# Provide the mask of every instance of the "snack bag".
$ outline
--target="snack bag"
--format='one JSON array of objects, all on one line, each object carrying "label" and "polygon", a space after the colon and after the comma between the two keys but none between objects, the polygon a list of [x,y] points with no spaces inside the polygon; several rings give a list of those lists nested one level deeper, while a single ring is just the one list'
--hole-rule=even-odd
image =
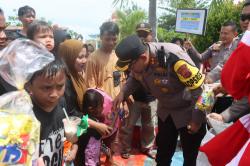
[{"label": "snack bag", "polygon": [[17,88],[17,91],[9,92],[1,96],[0,97],[0,165],[32,165],[32,162],[38,158],[38,148],[40,137],[40,124],[33,113],[31,100],[29,94],[24,89],[25,83],[31,78],[33,73],[42,69],[46,65],[54,60],[54,56],[50,53],[42,46],[28,39],[17,39],[9,44],[0,54],[0,76],[9,84]]},{"label": "snack bag", "polygon": [[206,84],[203,85],[203,90],[201,95],[199,96],[195,106],[196,109],[203,111],[207,113],[210,113],[213,107],[215,102],[215,98],[212,88]]}]

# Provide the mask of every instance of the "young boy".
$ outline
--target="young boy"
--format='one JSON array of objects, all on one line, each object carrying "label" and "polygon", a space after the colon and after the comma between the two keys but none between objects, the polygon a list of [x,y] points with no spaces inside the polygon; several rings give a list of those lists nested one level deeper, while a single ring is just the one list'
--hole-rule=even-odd
[{"label": "young boy", "polygon": [[[61,166],[63,161],[63,148],[64,128],[62,120],[65,116],[62,109],[66,106],[65,100],[61,98],[64,94],[65,89],[66,73],[66,68],[60,59],[56,59],[56,60],[52,62],[39,71],[35,72],[30,80],[27,84],[27,89],[30,95],[32,100],[34,113],[36,117],[41,123],[40,140],[39,153],[40,160],[42,159],[45,165],[48,166],[53,165],[57,166]],[[102,134],[109,134],[111,129],[105,125],[100,123],[95,122],[89,119],[88,123],[90,128],[94,128],[98,130]],[[66,161],[70,161],[74,160],[77,150],[76,146],[72,146],[70,155],[66,156]]]},{"label": "young boy", "polygon": [[63,105],[61,101],[60,103],[60,98],[64,95],[66,74],[65,76],[65,67],[61,60],[55,60],[46,66],[41,70],[34,73],[34,74],[28,83],[27,88],[30,94],[34,107],[33,106],[34,113],[36,117],[41,123],[40,137],[39,156],[43,159],[43,161],[46,166],[53,165],[61,166],[63,161],[63,148],[64,128],[62,120],[65,116],[63,112]]},{"label": "young boy", "polygon": [[27,5],[26,6],[20,7],[18,10],[18,18],[21,22],[23,26],[23,28],[21,30],[17,31],[17,38],[26,38],[27,34],[27,30],[29,25],[34,21],[36,17],[36,13],[34,9],[31,7]]}]

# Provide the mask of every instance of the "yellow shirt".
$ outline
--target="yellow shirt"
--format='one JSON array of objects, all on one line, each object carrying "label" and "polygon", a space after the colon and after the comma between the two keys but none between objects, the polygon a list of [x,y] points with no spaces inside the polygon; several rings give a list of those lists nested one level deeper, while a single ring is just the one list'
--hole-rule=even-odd
[{"label": "yellow shirt", "polygon": [[115,67],[116,63],[118,59],[114,51],[110,54],[105,53],[98,49],[89,56],[88,59],[86,67],[86,74],[85,76],[86,80],[86,84],[88,88],[97,88],[101,89],[109,95],[114,99],[118,94],[120,90],[121,86],[121,83],[124,79],[124,74],[118,71]]}]

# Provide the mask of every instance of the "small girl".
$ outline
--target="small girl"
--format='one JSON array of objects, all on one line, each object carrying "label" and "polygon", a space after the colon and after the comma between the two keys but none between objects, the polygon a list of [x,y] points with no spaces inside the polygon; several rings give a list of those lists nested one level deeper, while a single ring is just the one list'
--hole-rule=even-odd
[{"label": "small girl", "polygon": [[43,45],[47,48],[48,51],[52,51],[54,47],[54,40],[53,29],[47,22],[43,21],[33,21],[28,27],[27,34],[27,38]]},{"label": "small girl", "polygon": [[[100,164],[100,154],[102,143],[102,137],[98,132],[96,129],[88,128],[87,133],[82,135],[78,140],[78,152],[75,161],[75,165],[80,166],[91,166],[95,166]],[[107,100],[107,95],[105,95],[105,93],[100,90],[96,89],[88,89],[84,95],[83,106],[83,112],[89,116],[89,118],[98,122],[105,122],[107,118],[106,109],[111,109],[112,105],[112,99],[108,97],[108,103]],[[107,158],[105,164],[112,165],[117,165],[113,162],[112,153],[109,149],[109,154],[107,154]],[[109,148],[110,145],[107,144],[105,145]],[[112,139],[112,136],[108,138]]]}]

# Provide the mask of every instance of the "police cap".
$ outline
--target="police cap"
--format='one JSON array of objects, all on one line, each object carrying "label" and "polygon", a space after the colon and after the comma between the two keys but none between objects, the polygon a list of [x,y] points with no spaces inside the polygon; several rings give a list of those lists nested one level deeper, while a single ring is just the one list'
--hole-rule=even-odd
[{"label": "police cap", "polygon": [[139,31],[152,32],[152,28],[149,23],[139,23],[136,27],[136,29],[137,33]]}]

